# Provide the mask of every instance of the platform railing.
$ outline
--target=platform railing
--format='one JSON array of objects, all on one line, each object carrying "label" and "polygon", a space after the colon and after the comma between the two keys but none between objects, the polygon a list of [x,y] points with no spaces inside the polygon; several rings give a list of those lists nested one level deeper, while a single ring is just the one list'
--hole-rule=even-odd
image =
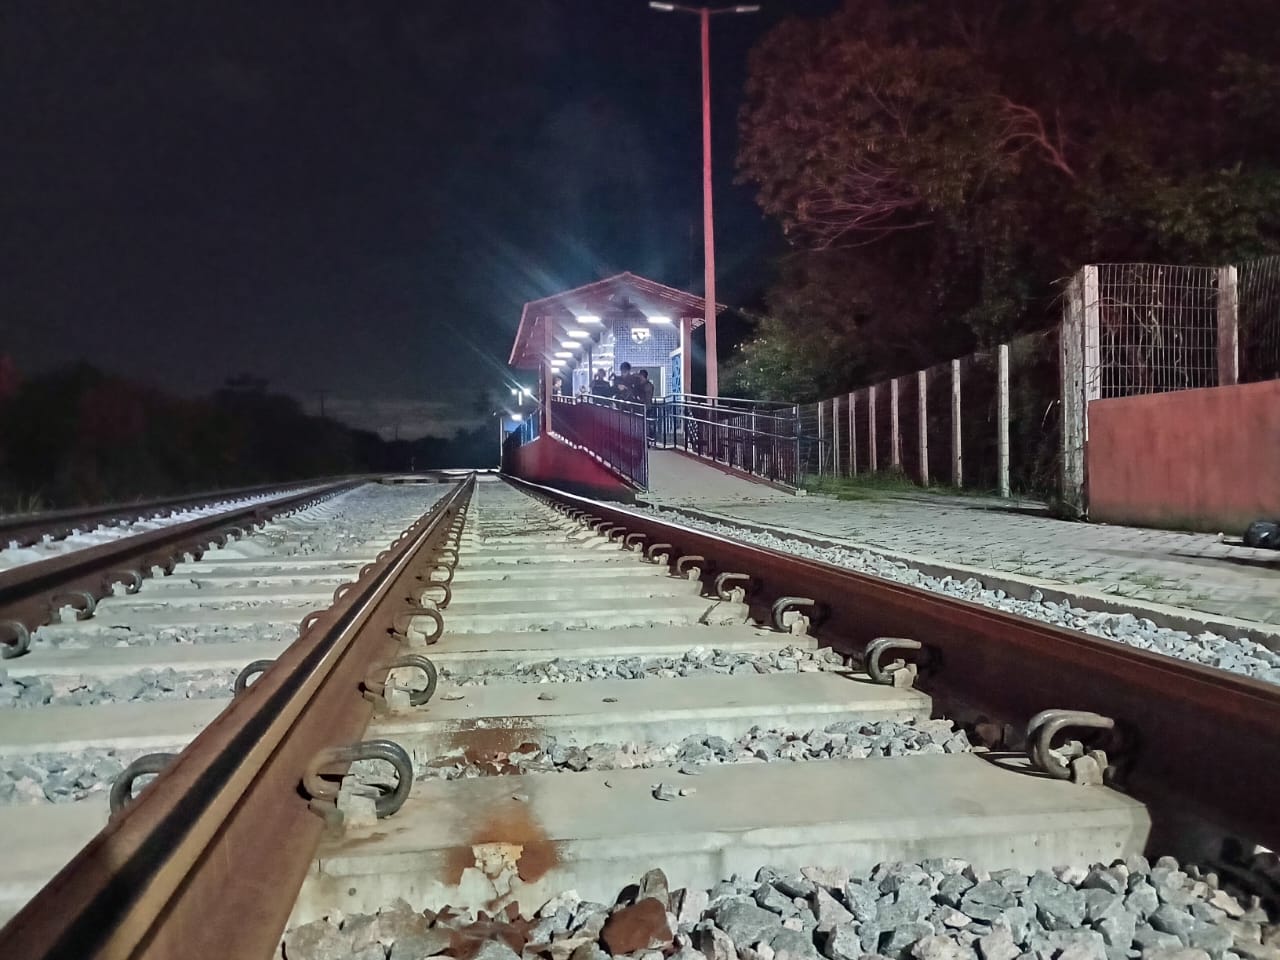
[{"label": "platform railing", "polygon": [[656,447],[681,450],[692,455],[786,486],[795,487],[800,483],[802,434],[797,406],[733,398],[714,398],[690,394],[678,394],[655,400],[648,410],[651,443]]},{"label": "platform railing", "polygon": [[551,433],[592,455],[624,479],[640,489],[648,488],[648,452],[645,404],[594,397],[565,398],[555,397],[551,415]]},{"label": "platform railing", "polygon": [[[715,398],[691,394],[678,394],[645,403],[597,396],[556,399],[553,431],[590,450],[633,482],[635,471],[626,465],[640,460],[633,445],[620,448],[616,435],[622,431],[634,445],[640,423],[649,447],[677,450],[790,488],[800,485],[809,446],[820,440],[805,433],[799,407],[794,405],[736,398]],[[579,423],[589,418],[596,425],[593,437],[587,437]],[[647,458],[644,461],[645,480],[640,485],[647,487]],[[572,411],[566,420],[560,411]]]}]

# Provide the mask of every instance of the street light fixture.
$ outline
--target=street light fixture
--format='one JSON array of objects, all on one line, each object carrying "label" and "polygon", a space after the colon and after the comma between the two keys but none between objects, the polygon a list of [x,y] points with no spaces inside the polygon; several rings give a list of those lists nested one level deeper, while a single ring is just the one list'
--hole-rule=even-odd
[{"label": "street light fixture", "polygon": [[[703,149],[704,249],[704,323],[706,343],[706,392],[709,397],[718,397],[718,363],[716,321],[716,300],[712,190],[712,160],[710,95],[709,19],[712,15],[727,14],[748,14],[760,11],[760,5],[742,5],[720,8],[697,7],[651,0],[650,7],[658,11],[696,14],[699,18],[701,31]],[[686,344],[685,349],[691,349],[691,344]]]}]

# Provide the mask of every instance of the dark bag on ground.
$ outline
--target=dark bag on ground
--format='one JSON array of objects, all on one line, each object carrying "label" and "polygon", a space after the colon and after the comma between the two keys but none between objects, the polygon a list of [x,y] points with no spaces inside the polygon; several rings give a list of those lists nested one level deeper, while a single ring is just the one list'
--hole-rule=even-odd
[{"label": "dark bag on ground", "polygon": [[1245,546],[1259,548],[1266,548],[1280,550],[1280,521],[1258,520],[1250,524],[1244,533],[1243,540]]}]

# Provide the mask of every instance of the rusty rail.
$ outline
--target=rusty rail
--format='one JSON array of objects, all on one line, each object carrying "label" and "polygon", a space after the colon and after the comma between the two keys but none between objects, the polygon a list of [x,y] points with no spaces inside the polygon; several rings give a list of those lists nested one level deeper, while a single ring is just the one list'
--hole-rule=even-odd
[{"label": "rusty rail", "polygon": [[1280,795],[1280,687],[997,611],[977,604],[730,539],[646,515],[509,478],[509,482],[556,506],[580,509],[625,531],[619,540],[642,534],[647,544],[667,543],[672,564],[682,555],[701,555],[704,580],[727,572],[749,575],[747,600],[756,616],[768,620],[773,602],[786,596],[815,600],[816,636],[838,649],[857,651],[879,637],[912,637],[925,645],[928,663],[919,684],[928,692],[979,708],[995,718],[1023,723],[1047,707],[1091,711],[1114,717],[1124,745],[1122,787],[1154,809],[1197,813],[1219,827],[1280,850],[1280,822],[1275,799]]},{"label": "rusty rail", "polygon": [[62,605],[76,606],[85,617],[91,614],[97,600],[109,594],[116,583],[124,583],[132,590],[157,567],[169,570],[187,552],[198,558],[211,543],[225,544],[233,531],[250,529],[282,513],[304,508],[357,486],[361,481],[347,480],[254,504],[247,505],[213,515],[66,553],[0,572],[0,654],[7,658],[25,653],[30,632],[54,619]]},{"label": "rusty rail", "polygon": [[337,588],[334,606],[303,619],[300,637],[245,692],[240,695],[127,807],[108,824],[0,933],[0,956],[16,958],[76,958],[265,957],[273,954],[322,833],[323,821],[310,811],[299,787],[305,768],[320,750],[360,739],[373,707],[360,691],[371,664],[395,650],[394,621],[421,588],[422,563],[448,535],[451,519],[469,503],[474,478],[459,484],[365,568],[356,583]]}]

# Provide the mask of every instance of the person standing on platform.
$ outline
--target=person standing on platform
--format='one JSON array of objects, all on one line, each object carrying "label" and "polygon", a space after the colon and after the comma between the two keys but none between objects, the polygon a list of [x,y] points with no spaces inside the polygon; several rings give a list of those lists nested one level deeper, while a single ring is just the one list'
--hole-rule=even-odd
[{"label": "person standing on platform", "polygon": [[608,398],[614,396],[614,388],[607,379],[605,369],[600,367],[596,372],[591,384],[591,391],[592,395],[604,398]]},{"label": "person standing on platform", "polygon": [[654,396],[654,386],[649,378],[648,371],[642,368],[638,372],[636,379],[636,399],[644,405],[643,414],[645,418],[647,439],[651,442],[655,441],[656,429],[656,412],[652,408]]},{"label": "person standing on platform", "polygon": [[631,366],[629,362],[623,361],[619,367],[619,372],[614,381],[615,394],[617,399],[636,402],[636,379],[631,371]]},{"label": "person standing on platform", "polygon": [[652,403],[654,395],[654,384],[650,381],[647,369],[641,369],[636,376],[635,383],[635,390],[636,400],[646,405],[646,407]]}]

